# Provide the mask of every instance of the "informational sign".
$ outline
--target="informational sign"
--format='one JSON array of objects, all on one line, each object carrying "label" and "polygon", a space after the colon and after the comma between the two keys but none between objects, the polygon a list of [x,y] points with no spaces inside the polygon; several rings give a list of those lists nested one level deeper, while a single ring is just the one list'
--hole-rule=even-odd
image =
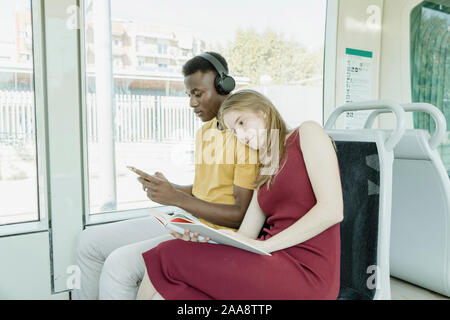
[{"label": "informational sign", "polygon": [[[345,103],[371,100],[372,96],[372,72],[373,56],[372,52],[355,49],[346,48],[345,98]],[[362,129],[367,118],[371,111],[346,112],[345,117],[345,129]]]}]

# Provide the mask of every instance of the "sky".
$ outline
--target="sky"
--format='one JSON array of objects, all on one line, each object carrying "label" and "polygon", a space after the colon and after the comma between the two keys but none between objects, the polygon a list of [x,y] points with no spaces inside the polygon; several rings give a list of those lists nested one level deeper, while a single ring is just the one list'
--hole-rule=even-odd
[{"label": "sky", "polygon": [[[111,12],[112,18],[137,21],[182,28],[211,44],[219,44],[224,45],[233,39],[235,31],[239,28],[246,29],[251,27],[257,31],[262,31],[268,27],[285,35],[286,39],[300,41],[307,47],[311,48],[323,45],[326,13],[326,0],[230,0],[224,1],[212,0],[111,0]],[[14,9],[30,9],[30,0],[0,0],[0,41],[14,41]]]},{"label": "sky", "polygon": [[195,35],[210,43],[223,45],[232,40],[236,29],[241,28],[246,29],[250,27],[258,31],[262,31],[268,27],[285,34],[286,38],[299,41],[309,48],[323,45],[324,37],[326,10],[326,0],[229,0],[225,1],[195,0],[111,0],[111,9],[113,17],[169,26],[175,26],[189,30]]}]

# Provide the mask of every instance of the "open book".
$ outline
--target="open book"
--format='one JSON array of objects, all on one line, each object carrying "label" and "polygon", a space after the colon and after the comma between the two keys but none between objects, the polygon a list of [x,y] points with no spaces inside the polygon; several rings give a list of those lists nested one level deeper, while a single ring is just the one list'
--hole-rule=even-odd
[{"label": "open book", "polygon": [[158,221],[165,227],[170,230],[183,234],[187,228],[191,233],[191,235],[195,232],[199,234],[199,240],[210,238],[209,243],[228,245],[262,255],[270,255],[269,253],[241,241],[219,231],[204,224],[192,215],[186,212],[178,213],[163,213],[155,210],[151,210],[154,217]]}]

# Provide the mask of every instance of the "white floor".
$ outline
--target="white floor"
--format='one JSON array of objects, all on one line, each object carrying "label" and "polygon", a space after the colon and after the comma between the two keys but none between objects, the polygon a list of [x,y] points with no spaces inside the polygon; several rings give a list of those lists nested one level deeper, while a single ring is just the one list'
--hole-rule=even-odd
[{"label": "white floor", "polygon": [[391,299],[394,300],[450,300],[450,298],[428,290],[417,286],[413,284],[404,281],[393,277],[391,277]]}]

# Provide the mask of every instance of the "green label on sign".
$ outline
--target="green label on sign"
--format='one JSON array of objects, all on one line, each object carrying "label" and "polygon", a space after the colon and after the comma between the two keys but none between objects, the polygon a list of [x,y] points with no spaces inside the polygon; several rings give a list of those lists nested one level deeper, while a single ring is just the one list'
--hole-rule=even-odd
[{"label": "green label on sign", "polygon": [[373,53],[369,51],[357,50],[359,49],[346,48],[346,54],[351,55],[359,56],[363,57],[372,58]]}]

